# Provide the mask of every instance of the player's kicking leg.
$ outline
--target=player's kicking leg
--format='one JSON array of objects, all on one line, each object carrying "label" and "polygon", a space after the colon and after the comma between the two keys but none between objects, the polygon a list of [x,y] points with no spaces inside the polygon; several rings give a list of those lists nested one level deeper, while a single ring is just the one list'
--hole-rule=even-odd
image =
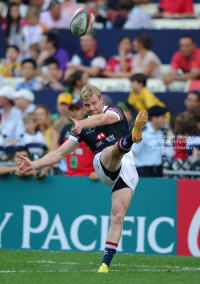
[{"label": "player's kicking leg", "polygon": [[[110,228],[107,237],[105,247],[104,257],[101,265],[98,272],[106,273],[114,255],[115,255],[122,231],[122,226],[124,221],[124,217],[129,206],[133,195],[131,188],[123,181],[121,176],[114,187],[114,191],[112,194],[112,205],[110,223]],[[139,143],[142,139],[142,130],[147,121],[148,115],[146,111],[141,111],[136,118],[135,125],[131,133],[127,136],[118,141],[118,143],[103,150],[101,157],[101,162],[105,169],[113,173],[119,170],[124,153],[125,154],[130,151],[130,149],[133,143]]]}]

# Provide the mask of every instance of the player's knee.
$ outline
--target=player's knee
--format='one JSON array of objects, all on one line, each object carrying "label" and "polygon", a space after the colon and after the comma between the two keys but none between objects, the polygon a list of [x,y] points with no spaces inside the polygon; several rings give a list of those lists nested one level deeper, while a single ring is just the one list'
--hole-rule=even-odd
[{"label": "player's knee", "polygon": [[116,213],[116,214],[111,216],[111,224],[115,226],[121,226],[123,224],[124,220],[124,214],[120,213]]}]

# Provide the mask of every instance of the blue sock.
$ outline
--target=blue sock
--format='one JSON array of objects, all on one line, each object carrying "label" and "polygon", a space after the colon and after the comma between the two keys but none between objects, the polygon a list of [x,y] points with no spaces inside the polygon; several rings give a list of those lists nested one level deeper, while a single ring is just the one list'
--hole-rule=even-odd
[{"label": "blue sock", "polygon": [[129,152],[131,147],[134,142],[132,140],[132,132],[130,133],[126,136],[122,138],[118,141],[118,148],[120,152],[124,153]]},{"label": "blue sock", "polygon": [[103,257],[102,263],[104,263],[109,266],[110,266],[110,264],[116,252],[118,244],[117,244],[110,242],[106,242],[104,254],[104,259]]}]

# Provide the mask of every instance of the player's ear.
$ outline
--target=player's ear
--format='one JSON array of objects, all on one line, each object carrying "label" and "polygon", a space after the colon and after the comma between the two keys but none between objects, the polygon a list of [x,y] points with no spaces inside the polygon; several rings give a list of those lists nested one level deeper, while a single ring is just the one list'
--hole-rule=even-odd
[{"label": "player's ear", "polygon": [[103,105],[104,100],[102,96],[100,97],[100,101]]}]

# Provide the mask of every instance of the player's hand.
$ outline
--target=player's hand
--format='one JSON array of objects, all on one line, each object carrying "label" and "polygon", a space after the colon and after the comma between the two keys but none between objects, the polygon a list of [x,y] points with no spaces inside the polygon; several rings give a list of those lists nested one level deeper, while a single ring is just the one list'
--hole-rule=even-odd
[{"label": "player's hand", "polygon": [[31,161],[26,157],[20,156],[19,159],[20,157],[20,162],[18,164],[18,172],[21,174],[25,174],[23,173],[29,172],[34,169]]},{"label": "player's hand", "polygon": [[71,117],[68,118],[73,122],[74,126],[75,126],[72,130],[73,133],[78,135],[79,134],[81,133],[82,129],[82,127],[81,122],[76,120]]}]

